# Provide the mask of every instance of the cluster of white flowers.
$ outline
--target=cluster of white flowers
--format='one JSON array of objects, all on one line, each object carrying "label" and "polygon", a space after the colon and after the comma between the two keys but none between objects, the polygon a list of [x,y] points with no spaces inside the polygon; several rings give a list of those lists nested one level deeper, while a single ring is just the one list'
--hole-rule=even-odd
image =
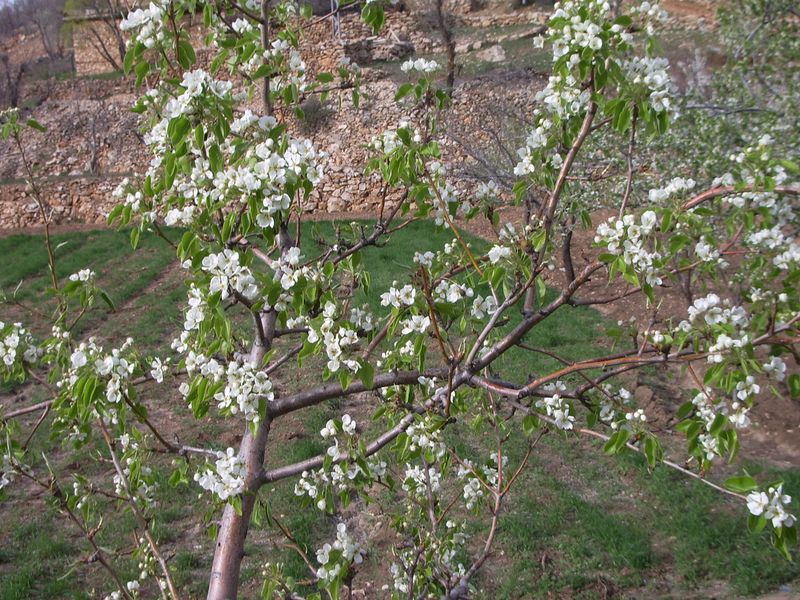
[{"label": "cluster of white flowers", "polygon": [[348,436],[351,436],[355,434],[357,427],[356,421],[348,414],[344,414],[340,420],[328,420],[324,428],[320,431],[320,435],[325,439],[335,437],[337,432],[341,432]]},{"label": "cluster of white flowers", "polygon": [[184,316],[184,331],[179,339],[173,341],[172,348],[180,352],[185,352],[187,339],[190,332],[199,328],[206,316],[205,309],[207,305],[205,298],[202,292],[196,285],[192,284],[189,291],[188,298],[188,308]]},{"label": "cluster of white flowers", "polygon": [[[536,93],[535,100],[543,104],[548,113],[552,113],[564,120],[580,113],[588,106],[591,95],[588,89],[581,89],[580,80],[571,74],[564,76],[560,74],[555,74],[550,76],[546,87]],[[579,54],[573,54],[577,63]]]},{"label": "cluster of white flowers", "polygon": [[245,482],[245,464],[236,454],[234,448],[228,448],[225,453],[217,452],[217,460],[213,469],[209,468],[202,473],[195,474],[194,479],[202,488],[212,492],[224,501],[239,494],[244,490]]},{"label": "cluster of white flowers", "polygon": [[442,279],[436,286],[433,291],[433,298],[436,303],[446,303],[455,304],[465,298],[472,298],[474,295],[474,290],[468,286],[454,281]]},{"label": "cluster of white flowers", "polygon": [[412,285],[408,284],[399,289],[395,286],[399,285],[395,281],[389,290],[381,295],[381,306],[391,306],[395,308],[401,308],[404,306],[410,306],[414,304],[416,297],[416,291]]},{"label": "cluster of white flowers", "polygon": [[630,403],[633,397],[630,391],[623,387],[618,388],[616,391],[609,385],[603,384],[602,389],[604,393],[600,402],[600,410],[598,414],[599,420],[610,425],[612,429],[616,429],[620,426],[617,417],[617,405],[621,406]]},{"label": "cluster of white flowers", "polygon": [[[440,580],[449,581],[452,586],[456,585],[466,573],[466,567],[456,559],[467,540],[467,536],[463,533],[464,524],[457,524],[452,520],[448,520],[445,524],[445,531],[433,536],[426,537],[427,551],[421,554],[413,545],[400,549],[397,555],[399,563],[393,563],[390,567],[393,583],[392,588],[404,596],[409,595],[410,586],[414,585],[414,573],[418,573],[423,568],[430,569],[435,572]],[[419,560],[427,556],[433,561],[423,566]],[[390,586],[386,583],[381,589],[386,592],[390,591]]]},{"label": "cluster of white flowers", "polygon": [[597,229],[597,234],[594,239],[595,243],[605,245],[611,254],[622,256],[626,264],[631,265],[637,273],[643,275],[646,283],[652,286],[660,285],[662,281],[658,275],[654,262],[662,258],[658,251],[650,251],[645,248],[645,238],[653,232],[657,223],[657,217],[654,211],[647,211],[642,214],[640,221],[637,225],[634,215],[625,215],[620,221],[612,218],[606,223],[601,223]]},{"label": "cluster of white flowers", "polygon": [[427,74],[435,71],[440,68],[439,64],[433,60],[427,60],[423,58],[419,58],[415,60],[411,59],[405,62],[401,66],[401,71],[405,73],[412,71],[416,71]]},{"label": "cluster of white flowers", "polygon": [[166,121],[182,115],[193,114],[195,109],[194,100],[204,95],[207,91],[217,98],[223,98],[229,95],[233,84],[229,81],[215,79],[207,72],[201,69],[185,72],[180,87],[184,89],[181,94],[169,100],[164,107],[164,113]]},{"label": "cluster of white flowers", "polygon": [[371,331],[375,328],[374,316],[368,309],[368,305],[364,304],[361,308],[357,307],[351,308],[349,319],[352,324],[357,328],[367,332]]},{"label": "cluster of white flowers", "polygon": [[501,259],[505,258],[510,257],[512,253],[511,248],[504,246],[498,245],[494,245],[489,251],[487,255],[491,264],[497,264]]},{"label": "cluster of white flowers", "polygon": [[154,493],[157,483],[152,479],[153,473],[151,468],[145,465],[140,465],[135,470],[137,479],[133,480],[131,476],[135,466],[141,459],[136,454],[140,447],[136,440],[126,433],[117,438],[123,454],[121,460],[124,466],[121,473],[115,473],[113,479],[116,494],[125,497],[130,492],[130,499],[152,508],[156,505]]},{"label": "cluster of white flowers", "polygon": [[704,262],[715,263],[718,267],[723,268],[727,267],[727,262],[721,257],[719,249],[706,241],[705,237],[701,236],[700,240],[695,244],[694,252],[700,261]]},{"label": "cluster of white flowers", "polygon": [[[665,22],[668,18],[668,13],[664,10],[661,7],[657,2],[651,2],[645,0],[638,6],[631,7],[631,13],[640,15],[647,18],[662,22]],[[652,34],[652,31],[648,30],[648,34]]]},{"label": "cluster of white flowers", "polygon": [[165,10],[161,3],[151,2],[147,8],[139,9],[129,12],[127,16],[120,22],[120,29],[123,31],[129,31],[135,29],[139,30],[136,34],[136,39],[148,48],[152,48],[158,43],[163,42],[167,35],[166,26],[163,19]]},{"label": "cluster of white flowers", "polygon": [[83,269],[78,272],[74,273],[69,276],[69,280],[73,282],[79,282],[84,284],[88,284],[93,283],[96,277],[96,273],[89,269]]},{"label": "cluster of white flowers", "polygon": [[573,429],[573,424],[575,420],[574,416],[570,414],[570,405],[562,398],[560,394],[566,391],[566,387],[560,380],[554,383],[545,385],[543,389],[546,393],[556,392],[549,396],[539,399],[535,404],[537,408],[544,410],[549,417],[553,418],[557,427],[563,430],[569,430]]},{"label": "cluster of white flowers", "polygon": [[276,260],[268,259],[267,264],[273,271],[273,280],[280,283],[282,289],[286,291],[290,290],[304,277],[309,280],[314,280],[317,276],[316,271],[310,267],[299,265],[302,258],[300,247],[295,246],[288,249]]},{"label": "cluster of white flowers", "polygon": [[777,254],[773,257],[773,264],[780,269],[785,270],[789,269],[793,263],[800,263],[800,246],[795,239],[787,236],[782,232],[782,225],[778,224],[770,228],[765,228],[749,234],[745,239],[747,244],[755,247],[770,250],[778,250]]},{"label": "cluster of white flowers", "polygon": [[317,561],[321,565],[316,574],[321,581],[328,582],[334,581],[341,574],[343,566],[347,567],[350,563],[358,564],[362,563],[366,552],[362,546],[347,532],[347,526],[340,522],[337,526],[337,535],[333,545],[326,543],[322,548],[317,550],[316,555]]},{"label": "cluster of white flowers", "polygon": [[61,380],[57,382],[57,387],[73,386],[79,378],[79,372],[87,368],[91,369],[98,377],[105,379],[105,396],[109,403],[116,404],[122,400],[123,391],[135,368],[135,363],[122,355],[131,348],[133,342],[132,338],[127,338],[125,342],[120,348],[112,349],[111,354],[104,354],[102,347],[97,345],[94,337],[90,337],[87,342],[82,342],[72,353],[70,357],[70,367]]},{"label": "cluster of white flowers", "polygon": [[[289,209],[291,200],[282,187],[291,179],[304,178],[316,186],[322,178],[326,153],[317,151],[310,140],[293,138],[286,133],[276,140],[270,134],[277,123],[274,117],[256,115],[247,110],[233,122],[230,129],[237,137],[220,145],[217,149],[222,153],[224,167],[212,173],[209,154],[216,142],[213,135],[200,143],[191,135],[186,140],[192,159],[191,173],[185,174],[180,170],[176,173],[174,187],[177,192],[172,204],[165,208],[164,220],[167,225],[190,226],[201,208],[201,203],[224,201],[245,203],[254,198],[262,203],[255,219],[260,227],[269,228],[274,226],[274,213]],[[201,94],[205,98],[217,97],[226,102],[230,100],[231,82],[213,80],[205,71],[194,71],[185,75],[181,85],[182,93],[166,102],[165,117],[143,136],[155,155],[147,174],[158,177],[156,170],[161,164],[169,143],[168,131],[170,119],[182,114],[190,114],[197,110],[205,110],[207,102],[194,102]],[[229,164],[230,157],[235,157],[235,164]],[[153,97],[159,96],[162,92],[153,91]],[[239,138],[250,143],[241,145]],[[138,199],[132,201],[138,208]]]},{"label": "cluster of white flowers", "polygon": [[[492,488],[497,486],[499,473],[498,466],[498,456],[496,452],[490,454],[490,459],[486,464],[482,465],[478,468],[468,459],[464,459],[458,469],[457,474],[458,478],[466,481],[463,487],[463,498],[467,509],[472,510],[481,500],[484,496],[486,491],[485,486]],[[503,455],[502,460],[503,468],[508,464],[508,457]]]},{"label": "cluster of white flowers", "polygon": [[793,265],[800,264],[800,244],[793,240],[788,245],[787,249],[774,257],[773,264],[781,270],[788,270]]},{"label": "cluster of white flowers", "polygon": [[768,362],[762,365],[764,372],[769,376],[780,382],[785,379],[787,367],[783,359],[777,356],[772,356]]},{"label": "cluster of white flowers", "polygon": [[487,315],[492,316],[496,311],[498,306],[495,298],[491,295],[484,297],[477,295],[473,300],[470,312],[471,316],[477,319],[482,319]]},{"label": "cluster of white flowers", "polygon": [[590,0],[586,2],[580,2],[573,0],[568,0],[557,4],[550,20],[566,18],[567,24],[562,27],[553,42],[553,55],[555,60],[567,55],[573,56],[578,55],[586,48],[599,51],[603,46],[603,41],[601,37],[602,26],[608,16],[610,9],[609,3],[604,0]]},{"label": "cluster of white flowers", "polygon": [[447,450],[446,446],[442,440],[441,429],[437,429],[433,420],[428,414],[423,419],[410,425],[406,431],[411,441],[408,449],[412,452],[419,450],[424,454],[429,454],[436,458],[442,458],[445,454]]},{"label": "cluster of white flowers", "polygon": [[243,18],[237,18],[231,25],[232,30],[240,35],[243,35],[250,32],[254,30],[255,28],[252,22],[247,19]]},{"label": "cluster of white flowers", "polygon": [[260,399],[264,397],[268,403],[274,398],[272,382],[264,372],[258,369],[254,363],[247,361],[241,362],[233,361],[228,364],[226,374],[226,384],[224,389],[214,395],[220,409],[234,415],[240,412],[244,415],[247,422],[258,423],[260,419],[258,408]]},{"label": "cluster of white flowers", "polygon": [[[732,349],[744,348],[749,342],[749,335],[743,330],[749,325],[749,318],[744,308],[740,306],[731,307],[729,300],[722,301],[717,294],[711,293],[704,297],[695,299],[692,306],[688,308],[689,319],[681,322],[678,326],[679,330],[689,332],[697,328],[704,323],[709,326],[720,326],[723,330],[716,333],[715,341],[708,349],[708,362],[719,363],[724,360],[724,353]],[[736,332],[732,335],[732,329]]]},{"label": "cluster of white flowers", "polygon": [[441,486],[441,479],[440,472],[434,467],[423,468],[418,465],[413,465],[407,464],[402,486],[404,491],[419,498],[426,498],[429,484],[431,493],[435,493],[439,491]]},{"label": "cluster of white flowers", "polygon": [[357,427],[357,422],[348,414],[344,414],[340,420],[329,420],[324,428],[320,431],[320,435],[325,439],[332,438],[333,445],[328,448],[326,452],[335,462],[342,459],[345,455],[339,445],[339,440],[336,436],[337,432],[341,432],[345,436],[349,438],[355,435]]},{"label": "cluster of white flowers", "polygon": [[9,456],[4,453],[2,455],[2,461],[0,461],[0,490],[12,483],[15,478],[15,470],[12,462]]},{"label": "cluster of white flowers", "polygon": [[323,310],[323,320],[318,330],[309,325],[307,339],[311,344],[322,340],[328,360],[327,367],[331,373],[336,372],[341,368],[342,364],[355,374],[361,366],[357,360],[344,358],[344,349],[358,343],[358,333],[354,330],[341,324],[337,324],[336,318],[337,306],[332,302],[327,302]]},{"label": "cluster of white flowers", "polygon": [[246,109],[241,116],[232,121],[230,126],[232,134],[243,135],[256,125],[258,132],[265,134],[271,131],[277,124],[277,119],[271,115],[259,116],[253,113],[250,109]]},{"label": "cluster of white flowers", "polygon": [[723,301],[716,293],[711,293],[704,297],[695,299],[692,306],[688,308],[689,321],[693,326],[701,316],[707,325],[723,325],[729,323],[739,328],[746,326],[749,322],[746,311],[742,307],[738,306],[731,308],[728,300]]},{"label": "cluster of white flowers", "polygon": [[412,141],[419,144],[422,140],[422,135],[417,128],[412,129],[409,123],[405,121],[400,121],[396,130],[387,130],[372,139],[370,146],[373,150],[386,154],[390,153],[404,144],[396,131],[400,129],[407,129],[411,135]]},{"label": "cluster of white flowers", "polygon": [[[286,54],[282,62],[282,74],[273,78],[271,83],[275,92],[279,94],[287,87],[293,85],[298,89],[299,93],[303,93],[309,86],[306,75],[307,67],[298,51],[294,48],[289,46],[287,42],[279,39],[274,41],[272,55],[275,56],[282,53]],[[259,65],[255,64],[252,66],[256,67]]]},{"label": "cluster of white flowers", "polygon": [[134,212],[139,212],[141,201],[145,198],[142,192],[132,188],[129,178],[125,177],[112,193],[112,196],[122,200],[125,206],[130,206]]},{"label": "cluster of white flowers", "polygon": [[648,194],[650,202],[659,203],[664,201],[673,196],[685,191],[693,189],[696,185],[695,179],[676,177],[669,181],[666,186],[649,190]]},{"label": "cluster of white flowers", "polygon": [[728,417],[728,421],[737,429],[744,429],[750,425],[750,419],[748,413],[750,409],[742,402],[743,398],[735,399],[730,405],[723,399],[715,400],[711,387],[705,387],[702,391],[698,392],[692,400],[696,414],[703,422],[705,432],[698,437],[707,460],[712,460],[720,454],[717,440],[711,433],[713,425],[720,414]]},{"label": "cluster of white flowers", "polygon": [[154,357],[150,362],[150,376],[158,383],[163,383],[164,377],[168,370],[170,359],[168,358],[163,361],[159,357]]},{"label": "cluster of white flowers", "polygon": [[212,276],[209,285],[210,293],[220,293],[223,300],[230,296],[230,290],[237,292],[246,298],[253,299],[258,291],[254,278],[249,268],[241,265],[239,253],[234,250],[227,248],[220,253],[210,254],[203,258],[201,268]]},{"label": "cluster of white flowers", "polygon": [[786,507],[790,505],[791,501],[791,496],[783,493],[783,484],[776,487],[770,487],[767,492],[761,491],[755,491],[750,493],[747,497],[747,505],[750,512],[756,516],[762,516],[771,521],[774,528],[792,527],[796,521],[795,516],[787,511]]},{"label": "cluster of white flowers", "polygon": [[549,132],[552,126],[552,121],[546,117],[542,117],[540,109],[534,109],[534,115],[540,119],[536,127],[531,131],[526,139],[525,146],[516,151],[521,161],[514,167],[514,175],[521,176],[529,175],[535,172],[535,164],[534,166],[535,153],[547,146]]},{"label": "cluster of white flowers", "polygon": [[643,409],[640,408],[633,411],[625,413],[625,417],[626,421],[632,425],[639,423],[644,423],[647,421],[647,417]]},{"label": "cluster of white flowers", "polygon": [[671,107],[672,83],[669,71],[669,63],[666,58],[658,57],[657,58],[638,56],[624,62],[622,66],[627,76],[627,81],[635,85],[643,85],[649,93],[649,103],[653,110],[657,112],[668,111]]},{"label": "cluster of white flowers", "polygon": [[[297,497],[307,496],[313,501],[318,510],[324,511],[328,509],[327,501],[325,495],[325,489],[331,487],[336,494],[347,491],[350,483],[361,475],[366,475],[358,464],[354,463],[350,464],[338,463],[332,466],[329,473],[322,468],[312,472],[304,471],[295,485],[294,492]],[[372,476],[377,477],[384,475],[386,468],[386,462],[368,463]],[[330,447],[338,451],[338,445]]]},{"label": "cluster of white flowers", "polygon": [[425,253],[415,252],[413,259],[415,263],[430,269],[432,267],[433,261],[436,257],[434,253],[430,251],[426,251]]},{"label": "cluster of white flowers", "polygon": [[20,323],[6,324],[0,321],[0,358],[6,367],[11,367],[17,363],[20,359],[26,363],[33,364],[42,356],[44,350],[36,345],[32,336]]},{"label": "cluster of white flowers", "polygon": [[430,317],[421,315],[414,315],[402,321],[402,328],[401,333],[402,335],[417,334],[425,334],[431,324]]},{"label": "cluster of white flowers", "polygon": [[488,182],[480,182],[475,191],[475,196],[478,201],[489,201],[497,199],[499,197],[500,191],[498,184],[493,180],[489,180]]}]

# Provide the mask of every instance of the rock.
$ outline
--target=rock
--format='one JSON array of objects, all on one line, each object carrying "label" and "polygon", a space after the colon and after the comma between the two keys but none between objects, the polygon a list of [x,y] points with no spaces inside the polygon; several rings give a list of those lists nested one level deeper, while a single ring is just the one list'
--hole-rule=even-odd
[{"label": "rock", "polygon": [[498,44],[496,44],[479,52],[475,57],[486,62],[499,63],[506,60],[506,53],[503,47]]}]

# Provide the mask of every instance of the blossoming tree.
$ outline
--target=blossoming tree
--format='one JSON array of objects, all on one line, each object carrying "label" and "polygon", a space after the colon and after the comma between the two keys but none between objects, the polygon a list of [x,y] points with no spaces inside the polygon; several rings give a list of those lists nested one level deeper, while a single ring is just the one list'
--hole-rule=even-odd
[{"label": "blossoming tree", "polygon": [[[588,435],[605,440],[605,452],[640,451],[649,463],[677,469],[741,500],[753,531],[768,529],[775,547],[788,557],[796,538],[795,520],[780,482],[758,482],[746,474],[726,480],[724,488],[704,479],[714,463],[736,455],[739,434],[767,379],[781,385],[775,391],[797,395],[800,384],[781,356],[796,353],[800,328],[796,164],[772,153],[770,132],[761,132],[711,181],[694,181],[688,173],[664,173],[665,184],[634,203],[632,168],[619,194],[607,200],[619,214],[596,229],[597,258],[577,258],[571,246],[573,227],[587,216],[576,190],[593,184],[570,177],[583,146],[597,131],[614,131],[625,144],[664,133],[674,109],[668,63],[657,56],[651,38],[635,39],[632,31],[662,17],[660,8],[645,2],[629,16],[614,17],[603,0],[568,0],[557,6],[545,36],[553,51],[553,74],[535,98],[534,122],[516,168],[518,197],[536,197],[523,227],[499,226],[497,242],[483,255],[477,254],[454,226],[455,219],[478,217],[501,199],[490,181],[470,194],[449,182],[441,151],[439,121],[451,98],[435,82],[436,63],[421,59],[402,65],[410,80],[396,91],[409,119],[369,141],[372,157],[366,166],[401,196],[382,207],[372,230],[356,229],[315,256],[302,256],[297,238],[305,200],[324,177],[325,154],[292,132],[302,99],[350,88],[358,105],[359,68],[345,60],[335,72],[310,77],[297,48],[302,22],[293,3],[162,0],[130,13],[121,27],[132,36],[124,67],[150,88],[136,103],[153,158],[146,173],[121,185],[110,222],[130,227],[134,247],[141,232],[176,225],[185,231],[175,249],[188,285],[183,330],[177,333],[169,356],[142,356],[132,338],[113,350],[73,336],[74,323],[98,298],[109,300],[88,268],[62,279],[46,234],[52,290],[58,301],[50,338],[38,340],[20,323],[0,323],[0,352],[5,380],[38,380],[53,397],[40,404],[4,414],[0,492],[22,477],[52,491],[62,512],[83,532],[115,588],[108,597],[181,596],[152,528],[159,517],[159,492],[152,467],[155,451],[178,454],[171,480],[207,489],[221,512],[207,598],[235,598],[250,520],[270,507],[266,484],[292,477],[303,509],[334,514],[359,497],[381,501],[381,488],[392,488],[397,539],[387,593],[399,597],[469,597],[473,578],[490,556],[508,495],[543,435]],[[690,271],[697,281],[727,278],[723,290],[694,297],[685,319],[630,332],[631,347],[573,363],[536,343],[536,326],[577,306],[612,303],[631,296],[655,306],[664,287]],[[378,392],[374,427],[362,428],[348,413],[330,420],[320,432],[329,449],[308,460],[267,469],[271,426],[294,412],[366,391]],[[697,384],[678,411],[676,428],[686,438],[689,462],[667,460],[659,435],[618,377],[646,365],[682,365]],[[405,278],[379,293],[380,309],[353,305],[353,289],[370,285],[361,257],[411,221],[424,217],[453,232],[454,239],[438,252],[417,252]],[[178,380],[180,398],[197,420],[211,414],[241,431],[239,447],[215,448],[169,441],[147,407],[160,399],[140,392],[169,378]],[[93,446],[114,465],[113,482],[96,482],[81,474],[55,474],[26,450],[28,436],[14,419],[36,412],[70,447]],[[364,543],[340,521],[333,540],[305,558],[312,586],[333,598],[352,581],[365,554]],[[130,582],[121,577],[108,550],[95,543],[101,495],[136,518],[141,575]],[[491,432],[493,445],[479,461],[462,457],[445,443],[445,430],[466,424]],[[512,350],[550,355],[563,366],[528,377],[498,369],[499,359]],[[194,42],[180,24],[200,13],[213,56],[207,71],[198,69]],[[299,585],[274,565],[265,571],[264,597],[298,598]],[[304,388],[283,391],[282,376],[302,364],[319,365]],[[626,281],[602,299],[581,295],[591,277]],[[468,542],[464,517],[470,511],[489,520],[479,546]],[[1,133],[23,147],[24,124],[15,113],[5,113]],[[512,462],[504,449],[511,436],[528,439],[524,456]],[[362,15],[377,30],[384,20],[380,2],[366,2]],[[544,278],[560,259],[565,279],[549,278],[557,293],[548,297]],[[233,326],[236,310],[253,321],[247,340]],[[48,223],[45,201],[33,178],[30,186]]]}]

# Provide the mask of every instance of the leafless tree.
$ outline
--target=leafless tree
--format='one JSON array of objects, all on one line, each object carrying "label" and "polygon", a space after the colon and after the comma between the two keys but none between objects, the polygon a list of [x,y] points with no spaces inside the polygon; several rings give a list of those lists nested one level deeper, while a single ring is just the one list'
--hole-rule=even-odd
[{"label": "leafless tree", "polygon": [[87,10],[89,18],[87,25],[90,44],[101,57],[116,71],[121,71],[127,49],[127,45],[119,25],[121,19],[129,10],[128,3],[123,0],[87,0],[81,5]]},{"label": "leafless tree", "polygon": [[19,94],[21,81],[25,71],[25,65],[14,65],[7,54],[0,54],[0,66],[2,69],[2,79],[0,79],[0,106],[17,107],[19,100]]},{"label": "leafless tree", "polygon": [[25,0],[23,6],[39,34],[46,53],[51,58],[60,58],[64,56],[65,48],[63,33],[63,0]]}]

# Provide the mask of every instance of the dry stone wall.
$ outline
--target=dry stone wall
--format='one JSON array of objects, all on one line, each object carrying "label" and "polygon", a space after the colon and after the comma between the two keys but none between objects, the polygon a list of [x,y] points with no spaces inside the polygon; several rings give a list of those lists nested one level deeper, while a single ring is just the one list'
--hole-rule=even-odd
[{"label": "dry stone wall", "polygon": [[[111,193],[122,178],[145,169],[151,157],[137,132],[137,116],[128,110],[138,94],[128,79],[103,79],[84,78],[56,83],[47,90],[49,97],[31,113],[49,129],[45,136],[33,135],[26,141],[37,172],[42,175],[44,193],[56,219],[64,221],[102,222],[115,201]],[[329,155],[324,180],[302,207],[308,212],[377,212],[383,203],[393,204],[402,192],[384,189],[378,175],[364,176],[363,171],[368,155],[366,145],[375,135],[413,116],[393,101],[399,74],[365,67],[363,92],[367,95],[358,109],[353,108],[349,90],[333,94],[324,106],[310,99],[304,108],[309,120],[295,124],[298,134],[309,138]],[[373,36],[355,12],[342,15],[339,40],[332,40],[330,22],[321,22],[307,29],[300,49],[312,73],[331,69],[358,44],[368,39],[373,47],[398,41],[412,45],[416,53],[426,54],[437,50],[439,43],[434,34],[426,34],[408,12],[390,12],[381,36]],[[465,118],[459,129],[467,128],[471,141],[480,140],[481,128],[491,107],[501,105],[526,110],[532,90],[529,76],[515,83],[499,85],[493,78],[472,80],[457,87],[454,111]],[[10,158],[0,162],[0,228],[15,228],[39,224],[39,215],[22,179],[22,166],[10,144],[0,142],[0,155]],[[445,142],[445,158],[456,168],[469,157],[454,139]],[[542,17],[530,11],[522,15],[489,15],[487,23],[497,23],[509,18],[535,25]],[[90,65],[88,58],[75,56],[79,64]]]}]

